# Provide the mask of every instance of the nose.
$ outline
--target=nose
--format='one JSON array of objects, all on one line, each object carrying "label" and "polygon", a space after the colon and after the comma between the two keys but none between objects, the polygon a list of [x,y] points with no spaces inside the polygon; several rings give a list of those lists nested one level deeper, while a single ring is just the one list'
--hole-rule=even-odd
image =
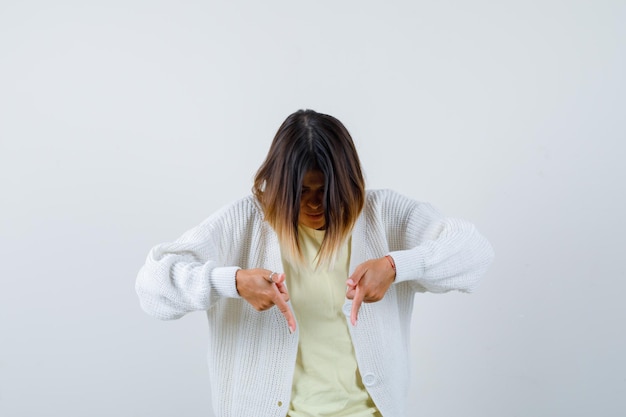
[{"label": "nose", "polygon": [[322,204],[322,200],[321,196],[317,195],[314,196],[309,199],[308,199],[306,203],[308,207],[310,207],[312,209],[318,209]]},{"label": "nose", "polygon": [[321,206],[321,202],[318,200],[309,200],[306,205],[312,209],[317,209]]}]

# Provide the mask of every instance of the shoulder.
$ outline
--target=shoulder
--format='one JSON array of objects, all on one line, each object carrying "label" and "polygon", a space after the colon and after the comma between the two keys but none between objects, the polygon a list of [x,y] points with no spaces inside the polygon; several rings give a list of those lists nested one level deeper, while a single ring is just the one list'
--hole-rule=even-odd
[{"label": "shoulder", "polygon": [[439,211],[429,203],[417,200],[409,197],[390,189],[366,190],[366,200],[364,209],[365,213],[370,214],[379,215],[384,217],[401,218],[418,214],[436,217],[441,215]]},{"label": "shoulder", "polygon": [[260,204],[256,198],[252,195],[248,195],[233,202],[225,207],[227,211],[235,214],[239,214],[249,216],[262,216],[263,212]]},{"label": "shoulder", "polygon": [[374,190],[366,190],[366,196],[365,209],[387,209],[395,207],[397,208],[415,206],[423,203],[408,197],[390,189],[378,189]]},{"label": "shoulder", "polygon": [[259,203],[253,195],[249,195],[244,197],[237,200],[231,202],[225,205],[216,211],[212,216],[218,216],[241,214],[261,214],[262,210]]},{"label": "shoulder", "polygon": [[232,202],[222,207],[205,219],[202,225],[212,227],[224,227],[231,228],[248,224],[256,221],[263,222],[263,212],[256,198],[252,194]]},{"label": "shoulder", "polygon": [[228,242],[235,238],[252,230],[257,230],[263,223],[263,218],[262,211],[256,200],[253,196],[247,196],[224,206],[216,211],[200,223],[188,230],[181,236],[177,239],[177,243],[188,242]]}]

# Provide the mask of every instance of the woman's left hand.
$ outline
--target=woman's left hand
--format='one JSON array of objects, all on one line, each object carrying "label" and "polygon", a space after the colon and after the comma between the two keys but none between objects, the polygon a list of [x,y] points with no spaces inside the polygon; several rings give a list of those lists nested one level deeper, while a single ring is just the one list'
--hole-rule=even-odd
[{"label": "woman's left hand", "polygon": [[383,257],[376,259],[371,259],[357,266],[355,270],[346,283],[348,287],[346,297],[353,300],[351,314],[351,322],[353,326],[356,325],[358,313],[362,302],[373,302],[380,301],[384,296],[386,292],[395,279],[395,271],[389,259]]}]

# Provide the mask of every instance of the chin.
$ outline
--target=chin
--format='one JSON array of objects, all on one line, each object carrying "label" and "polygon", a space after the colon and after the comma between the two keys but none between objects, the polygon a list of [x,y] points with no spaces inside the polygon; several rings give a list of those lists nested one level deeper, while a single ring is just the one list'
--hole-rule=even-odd
[{"label": "chin", "polygon": [[312,229],[317,229],[317,230],[326,228],[325,227],[325,223],[323,222],[300,222],[302,225]]}]

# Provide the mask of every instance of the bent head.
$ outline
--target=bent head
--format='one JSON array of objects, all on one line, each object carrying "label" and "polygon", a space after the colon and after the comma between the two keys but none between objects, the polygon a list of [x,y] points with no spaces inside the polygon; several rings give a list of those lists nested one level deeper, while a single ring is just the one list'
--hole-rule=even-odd
[{"label": "bent head", "polygon": [[266,219],[276,231],[283,244],[299,259],[299,247],[297,243],[297,225],[326,230],[325,238],[320,251],[320,259],[324,261],[332,259],[333,255],[349,234],[363,206],[365,197],[365,186],[358,155],[350,134],[341,122],[334,117],[309,110],[301,110],[290,115],[278,129],[266,158],[256,174],[253,191],[263,208]]}]

